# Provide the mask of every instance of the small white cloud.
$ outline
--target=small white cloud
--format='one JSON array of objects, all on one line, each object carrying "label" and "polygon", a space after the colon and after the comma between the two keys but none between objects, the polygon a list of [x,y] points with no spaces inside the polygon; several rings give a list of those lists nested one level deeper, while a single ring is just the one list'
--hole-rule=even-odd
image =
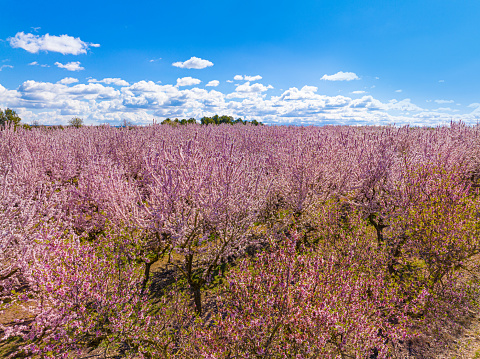
[{"label": "small white cloud", "polygon": [[91,83],[99,83],[112,84],[118,86],[129,86],[130,84],[126,81],[122,79],[118,78],[104,78],[103,80],[89,79],[88,82]]},{"label": "small white cloud", "polygon": [[257,81],[263,78],[261,77],[263,76],[257,75],[255,76],[244,76],[244,80],[249,81]]},{"label": "small white cloud", "polygon": [[35,32],[39,32],[37,31],[41,29],[41,27],[31,27],[31,29]]},{"label": "small white cloud", "polygon": [[57,81],[58,84],[62,84],[66,85],[74,83],[79,82],[79,80],[75,78],[69,77],[67,77],[59,81]]},{"label": "small white cloud", "polygon": [[59,52],[65,55],[69,54],[73,55],[86,54],[89,47],[98,47],[101,45],[97,44],[87,43],[78,38],[66,35],[52,36],[48,34],[41,36],[23,32],[19,32],[13,37],[8,38],[11,47],[16,48],[21,48],[31,53],[37,53],[41,51]]},{"label": "small white cloud", "polygon": [[471,104],[470,104],[466,107],[473,108],[478,108],[480,107],[480,103],[473,103]]},{"label": "small white cloud", "polygon": [[36,61],[30,63],[27,65],[32,66],[36,66],[47,67],[51,67],[48,65],[44,64],[40,64]]},{"label": "small white cloud", "polygon": [[357,90],[359,91],[353,91],[350,93],[355,94],[364,94],[367,92],[365,91]]},{"label": "small white cloud", "polygon": [[397,93],[400,93],[404,91],[401,89],[399,89],[394,91]]},{"label": "small white cloud", "polygon": [[262,76],[258,75],[252,76],[245,75],[245,76],[240,75],[236,75],[234,78],[234,80],[240,81],[243,80],[252,82],[255,81],[262,79]]},{"label": "small white cloud", "polygon": [[13,66],[11,65],[1,65],[0,67],[0,71],[1,71],[5,68],[13,68]]},{"label": "small white cloud", "polygon": [[359,80],[359,78],[355,73],[351,72],[346,72],[340,71],[335,74],[331,75],[329,75],[325,74],[321,79],[321,80],[332,81],[344,81]]},{"label": "small white cloud", "polygon": [[437,81],[440,83],[444,83],[446,81],[442,80]]},{"label": "small white cloud", "polygon": [[210,86],[215,87],[219,85],[219,81],[217,80],[213,80],[209,82],[204,86]]},{"label": "small white cloud", "polygon": [[185,77],[183,78],[178,78],[177,81],[177,86],[189,86],[196,85],[202,82],[201,81],[201,80],[195,78],[189,77]]},{"label": "small white cloud", "polygon": [[454,103],[454,100],[434,100],[434,102],[438,103],[436,104],[441,104]]},{"label": "small white cloud", "polygon": [[381,79],[379,77],[375,77],[376,81],[377,80]]},{"label": "small white cloud", "polygon": [[155,59],[150,59],[149,62],[155,62],[160,60],[163,58],[159,58]]},{"label": "small white cloud", "polygon": [[184,62],[176,62],[171,65],[179,68],[196,69],[203,69],[214,65],[212,62],[207,60],[195,57],[191,57],[190,59]]},{"label": "small white cloud", "polygon": [[227,83],[233,83],[233,81],[231,80],[226,80]]},{"label": "small white cloud", "polygon": [[60,68],[63,68],[69,71],[77,71],[84,70],[84,68],[80,66],[80,62],[78,61],[76,62],[69,62],[65,64],[59,63],[60,62],[55,62],[55,65]]}]

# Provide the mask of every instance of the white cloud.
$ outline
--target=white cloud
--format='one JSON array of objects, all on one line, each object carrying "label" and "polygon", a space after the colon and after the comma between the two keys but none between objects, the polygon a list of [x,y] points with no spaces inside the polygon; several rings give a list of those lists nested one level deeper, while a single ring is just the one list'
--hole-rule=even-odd
[{"label": "white cloud", "polygon": [[227,83],[233,83],[233,81],[231,80],[226,80]]},{"label": "white cloud", "polygon": [[419,107],[409,99],[399,101],[394,99],[385,103],[369,95],[352,97],[346,96],[329,96],[319,93],[316,86],[305,86],[299,89],[294,87],[287,89],[277,96],[269,95],[267,90],[272,87],[257,83],[239,84],[235,92],[227,95],[212,88],[200,88],[196,86],[184,88],[174,84],[161,85],[151,81],[140,81],[127,86],[117,88],[104,82],[74,83],[63,79],[59,83],[39,82],[29,80],[21,84],[17,89],[11,90],[0,85],[0,107],[15,108],[25,122],[37,121],[49,124],[66,124],[74,115],[83,118],[87,124],[99,124],[103,123],[118,124],[125,119],[137,124],[151,123],[152,118],[199,118],[216,114],[225,114],[250,120],[254,119],[269,124],[321,125],[325,124],[350,125],[401,125],[405,124],[434,126],[460,120],[468,124],[476,124],[480,117],[480,104],[471,104],[471,113],[462,113],[447,107],[431,111]]},{"label": "white cloud", "polygon": [[227,99],[242,98],[255,98],[263,95],[262,93],[274,88],[270,85],[266,86],[260,83],[250,84],[250,82],[245,82],[247,83],[241,84],[236,86],[235,92],[231,93],[227,95]]},{"label": "white cloud", "polygon": [[189,77],[184,77],[182,78],[178,78],[177,81],[177,86],[188,86],[197,85],[197,84],[201,83],[201,80],[195,78]]},{"label": "white cloud", "polygon": [[473,103],[471,104],[470,104],[466,107],[473,108],[480,108],[480,103]]},{"label": "white cloud", "polygon": [[7,39],[13,48],[21,48],[31,53],[37,53],[40,51],[58,52],[65,55],[69,54],[73,55],[86,54],[89,47],[98,47],[101,45],[97,44],[87,43],[78,38],[66,35],[54,36],[47,34],[41,36],[22,32],[18,32],[15,36]]},{"label": "white cloud", "polygon": [[258,75],[253,76],[243,75],[245,76],[239,75],[235,75],[234,78],[234,80],[241,81],[241,80],[250,81],[252,82],[255,81],[262,79],[262,76]]},{"label": "white cloud", "polygon": [[325,74],[321,79],[321,80],[332,81],[344,81],[359,80],[359,78],[355,73],[351,72],[346,72],[340,71],[335,74],[331,75],[329,75]]},{"label": "white cloud", "polygon": [[59,81],[57,81],[58,84],[62,84],[66,85],[74,83],[79,82],[79,80],[75,78],[69,77],[67,77]]},{"label": "white cloud", "polygon": [[154,59],[150,59],[149,62],[155,62],[160,60],[163,58],[158,58]]},{"label": "white cloud", "polygon": [[126,81],[120,78],[104,78],[103,80],[89,79],[88,82],[91,83],[99,83],[112,84],[118,86],[129,86],[130,84]]},{"label": "white cloud", "polygon": [[209,82],[204,86],[208,86],[215,87],[219,85],[219,81],[217,80],[213,80]]},{"label": "white cloud", "polygon": [[191,57],[190,59],[184,62],[176,62],[172,64],[172,66],[189,69],[203,69],[207,67],[213,66],[214,64],[210,61],[195,57]]},{"label": "white cloud", "polygon": [[13,68],[13,66],[11,65],[1,65],[0,67],[0,71],[1,71],[5,68]]},{"label": "white cloud", "polygon": [[438,103],[436,104],[441,104],[454,103],[454,100],[448,100],[438,99],[440,100],[434,100],[434,102]]},{"label": "white cloud", "polygon": [[394,91],[397,93],[401,93],[404,91],[401,89],[399,89]]},{"label": "white cloud", "polygon": [[440,83],[444,83],[446,81],[442,80],[437,81]]},{"label": "white cloud", "polygon": [[84,70],[84,68],[80,66],[80,62],[78,61],[76,62],[69,62],[65,64],[59,63],[60,62],[55,62],[55,65],[59,67],[59,68],[63,68],[69,71],[77,71]]},{"label": "white cloud", "polygon": [[366,92],[367,91],[358,90],[357,91],[353,91],[350,93],[355,94],[365,94]]},{"label": "white cloud", "polygon": [[49,65],[45,64],[40,64],[36,61],[30,63],[27,65],[32,66],[37,66],[46,67],[50,67]]}]

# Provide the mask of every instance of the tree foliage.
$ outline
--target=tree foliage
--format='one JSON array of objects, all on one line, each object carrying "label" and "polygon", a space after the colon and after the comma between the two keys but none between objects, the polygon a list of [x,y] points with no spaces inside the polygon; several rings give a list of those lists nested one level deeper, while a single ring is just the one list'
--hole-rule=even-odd
[{"label": "tree foliage", "polygon": [[109,126],[60,131],[16,131],[9,126],[0,135],[0,314],[22,308],[30,315],[15,322],[0,324],[0,340],[23,339],[15,355],[78,358],[85,350],[103,350],[149,358],[275,358],[406,357],[400,351],[420,338],[430,338],[478,305],[479,279],[471,275],[480,269],[473,258],[480,253],[480,192],[480,130],[455,123],[450,127],[433,129],[349,127],[151,126],[123,132]]},{"label": "tree foliage", "polygon": [[4,126],[9,124],[13,124],[15,126],[19,125],[21,121],[21,119],[14,110],[7,108],[3,111],[0,108],[0,126]]},{"label": "tree foliage", "polygon": [[83,119],[82,119],[78,117],[74,117],[68,122],[70,126],[77,128],[81,128],[82,127],[84,122]]}]

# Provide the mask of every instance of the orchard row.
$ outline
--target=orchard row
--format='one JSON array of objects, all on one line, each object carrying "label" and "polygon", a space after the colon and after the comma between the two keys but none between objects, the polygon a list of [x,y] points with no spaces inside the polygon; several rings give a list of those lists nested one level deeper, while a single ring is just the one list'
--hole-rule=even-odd
[{"label": "orchard row", "polygon": [[283,127],[187,124],[183,126],[156,125],[140,128],[82,127],[60,131],[12,129],[0,130],[0,317],[21,307],[28,314],[14,322],[0,324],[3,343],[16,342],[16,350],[29,357],[82,357],[86,350],[147,358],[386,358],[410,349],[413,344],[438,332],[439,327],[455,326],[455,322],[476,305],[479,283],[474,275],[480,246],[480,200],[478,193],[480,174],[480,128],[454,124],[436,129],[399,127]]}]

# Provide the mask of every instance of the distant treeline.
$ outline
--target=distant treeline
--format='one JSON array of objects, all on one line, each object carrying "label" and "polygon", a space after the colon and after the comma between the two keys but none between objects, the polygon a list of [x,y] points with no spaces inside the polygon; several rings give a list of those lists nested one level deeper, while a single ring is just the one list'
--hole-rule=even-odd
[{"label": "distant treeline", "polygon": [[[256,126],[264,124],[255,120],[249,121],[243,120],[239,118],[235,120],[232,116],[228,116],[224,115],[222,116],[216,115],[212,117],[202,117],[199,122],[203,125],[216,124],[214,125],[225,124],[232,124],[230,125],[238,124],[242,124],[246,125],[248,123]],[[161,122],[161,124],[180,124],[178,125],[194,124],[198,121],[194,118],[186,119],[180,119],[176,118],[173,120],[168,118]]]}]

